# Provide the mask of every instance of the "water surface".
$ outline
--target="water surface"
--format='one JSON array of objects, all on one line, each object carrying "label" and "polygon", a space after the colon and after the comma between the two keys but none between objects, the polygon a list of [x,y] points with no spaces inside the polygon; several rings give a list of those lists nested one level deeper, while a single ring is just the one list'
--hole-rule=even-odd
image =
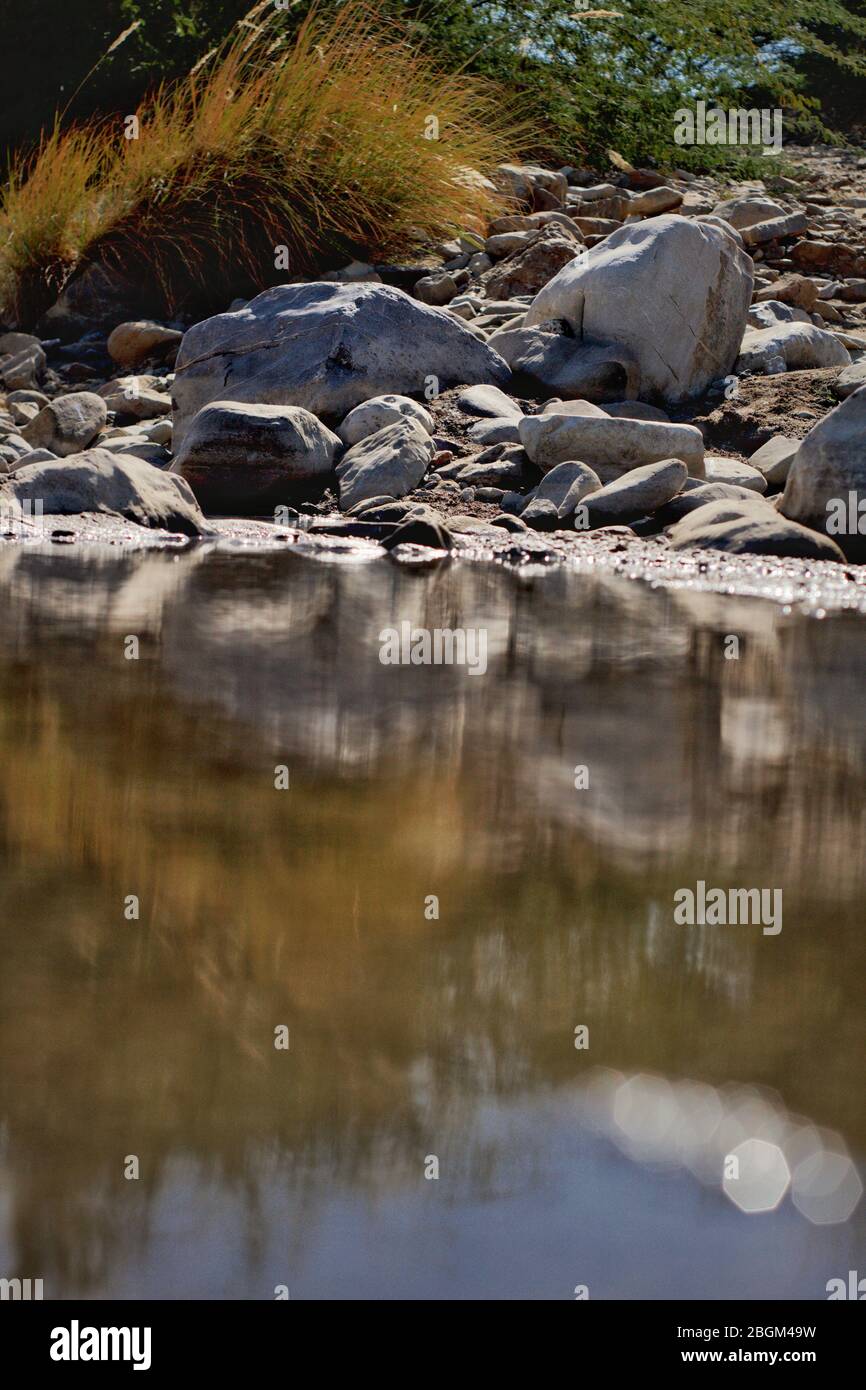
[{"label": "water surface", "polygon": [[[286,553],[129,554],[55,546],[0,555],[0,1276],[43,1277],[46,1297],[271,1298],[281,1285],[295,1298],[572,1298],[580,1285],[594,1298],[823,1298],[826,1281],[864,1264],[864,1202],[832,1223],[808,1218],[785,1193],[775,1211],[744,1215],[722,1190],[721,1159],[736,1142],[763,1135],[794,1163],[807,1152],[847,1154],[861,1171],[866,1138],[863,1092],[865,653],[862,620],[842,614],[818,620],[756,600],[663,590],[608,576],[455,565],[417,575],[388,562],[325,565]],[[675,926],[672,895],[701,878],[712,885],[783,888],[784,928]],[[488,671],[381,665],[378,632],[402,623],[487,630]],[[577,1026],[589,1028],[589,1049],[574,1048]],[[289,1050],[273,1047],[278,1026],[289,1029]],[[729,635],[739,637],[739,660],[724,657]],[[289,768],[289,790],[274,787],[279,765]],[[683,1135],[694,1113],[702,1134]],[[141,1176],[123,1176],[133,1154]]]}]

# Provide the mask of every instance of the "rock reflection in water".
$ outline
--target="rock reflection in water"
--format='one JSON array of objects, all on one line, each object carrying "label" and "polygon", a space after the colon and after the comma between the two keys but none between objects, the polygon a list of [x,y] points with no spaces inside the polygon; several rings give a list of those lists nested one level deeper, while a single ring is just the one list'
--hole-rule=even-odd
[{"label": "rock reflection in water", "polygon": [[[715,1086],[746,1082],[775,1089],[789,1108],[844,1136],[856,1160],[864,1145],[861,1062],[864,726],[858,705],[866,658],[856,618],[807,619],[755,601],[662,591],[612,578],[457,566],[410,576],[391,563],[318,565],[287,554],[231,554],[199,548],[179,556],[3,552],[1,609],[3,912],[0,1273],[46,1278],[46,1295],[269,1296],[268,1282],[299,1280],[298,1296],[535,1296],[571,1277],[565,1231],[580,1245],[582,1272],[604,1297],[669,1296],[721,1279],[736,1297],[820,1296],[863,1213],[831,1232],[774,1212],[775,1262],[757,1265],[741,1217],[718,1192],[697,1207],[685,1177],[640,1175],[584,1124],[575,1100],[597,1065]],[[696,881],[784,888],[784,930],[673,926],[673,892]],[[383,667],[377,634],[406,620],[423,627],[485,627],[489,668],[482,679],[454,667]],[[513,1229],[533,1230],[519,1277],[499,1277],[497,1201]],[[611,1228],[631,1228],[647,1270],[611,1264]],[[662,1181],[671,1185],[665,1226],[642,1227]],[[407,1229],[431,1252],[424,1272],[407,1273]],[[142,1180],[123,1180],[125,1154],[140,1155]],[[291,767],[291,791],[274,791],[275,764]],[[440,1157],[439,1185],[423,1181],[426,1154]],[[291,1051],[274,1051],[273,1028],[290,1026]],[[471,1240],[454,1268],[456,1218]],[[140,637],[140,661],[124,660],[125,635]],[[140,897],[141,920],[124,920],[124,897]],[[581,1192],[573,1188],[571,1145],[580,1146]],[[576,1024],[590,1027],[589,1052],[574,1050]],[[728,633],[740,635],[740,660],[723,657]],[[440,897],[439,921],[424,918],[427,895]],[[589,767],[590,788],[575,790],[575,765]]]}]

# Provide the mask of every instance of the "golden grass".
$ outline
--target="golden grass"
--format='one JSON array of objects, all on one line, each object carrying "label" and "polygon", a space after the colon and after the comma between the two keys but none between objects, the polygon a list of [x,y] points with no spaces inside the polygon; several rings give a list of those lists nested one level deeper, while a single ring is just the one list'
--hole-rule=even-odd
[{"label": "golden grass", "polygon": [[[488,171],[528,142],[532,134],[496,88],[464,74],[444,74],[365,4],[352,0],[329,21],[312,12],[291,41],[281,31],[282,14],[269,3],[256,5],[221,52],[202,61],[182,82],[156,90],[138,109],[139,139],[126,139],[120,119],[49,133],[32,159],[14,168],[0,202],[0,312],[21,326],[39,316],[77,267],[97,259],[112,265],[138,283],[149,282],[168,313],[202,293],[223,299],[243,278],[257,289],[359,252],[377,258],[404,254],[420,241],[479,226],[497,199],[465,170]],[[275,268],[276,247],[288,250],[288,270]],[[427,138],[433,118],[439,138]]]}]

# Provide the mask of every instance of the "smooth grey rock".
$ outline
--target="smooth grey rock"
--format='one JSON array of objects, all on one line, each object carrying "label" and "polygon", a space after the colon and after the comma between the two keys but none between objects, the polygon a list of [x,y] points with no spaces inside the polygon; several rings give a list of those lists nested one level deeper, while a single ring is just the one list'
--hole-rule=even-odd
[{"label": "smooth grey rock", "polygon": [[753,285],[752,259],[720,228],[674,215],[664,215],[620,229],[592,248],[583,258],[564,267],[536,296],[525,318],[527,328],[555,318],[567,321],[576,337],[616,345],[638,363],[641,397],[657,396],[674,403],[696,395],[730,370],[740,347]]},{"label": "smooth grey rock", "polygon": [[518,403],[494,385],[479,385],[470,387],[460,393],[457,398],[457,407],[466,413],[483,417],[501,418],[513,415],[519,417],[523,413]]},{"label": "smooth grey rock", "polygon": [[691,512],[712,502],[727,501],[751,501],[755,499],[756,494],[743,488],[730,484],[714,482],[715,483],[696,483],[694,487],[687,486],[657,511],[656,515],[665,525],[669,525]]},{"label": "smooth grey rock", "polygon": [[826,536],[786,519],[764,500],[757,497],[753,500],[713,502],[692,511],[673,526],[668,534],[672,550],[710,549],[739,554],[754,554],[822,560],[844,560],[844,556],[838,545]]},{"label": "smooth grey rock", "polygon": [[722,218],[739,231],[772,219],[786,216],[786,209],[776,202],[757,195],[740,196],[717,203],[713,210],[713,215]]},{"label": "smooth grey rock", "polygon": [[209,511],[250,513],[266,511],[286,499],[285,490],[298,484],[324,480],[332,471],[335,456],[341,447],[339,439],[308,411],[292,406],[253,405],[226,400],[211,402],[197,414],[172,465],[172,472],[186,479],[202,506]]},{"label": "smooth grey rock", "polygon": [[570,416],[597,418],[607,418],[609,414],[608,410],[590,401],[581,399],[564,401],[556,398],[545,403],[539,414],[544,415],[552,414]]},{"label": "smooth grey rock", "polygon": [[806,436],[792,460],[779,507],[784,516],[820,530],[833,538],[849,558],[861,562],[866,560],[866,387],[861,387],[825,416]]},{"label": "smooth grey rock", "polygon": [[505,417],[483,419],[478,421],[469,428],[468,435],[474,442],[489,445],[501,443],[519,443],[518,427],[521,416],[510,415]]},{"label": "smooth grey rock", "polygon": [[345,447],[351,447],[370,435],[404,418],[411,418],[421,425],[429,434],[433,433],[434,423],[431,415],[423,406],[409,397],[393,394],[388,394],[371,398],[351,410],[335,431]]},{"label": "smooth grey rock", "polygon": [[717,482],[738,486],[758,494],[767,492],[767,480],[761,471],[750,466],[728,458],[705,454],[704,461],[705,476],[708,483]]},{"label": "smooth grey rock", "polygon": [[557,504],[550,499],[533,497],[523,509],[519,517],[524,524],[535,530],[544,531],[551,531],[557,529],[559,518]]},{"label": "smooth grey rock", "polygon": [[771,373],[778,368],[774,365],[781,361],[786,369],[818,368],[849,364],[851,360],[848,351],[834,335],[809,323],[787,322],[764,329],[750,329],[745,332],[735,368],[736,373],[749,372]]},{"label": "smooth grey rock", "polygon": [[542,478],[535,490],[534,499],[552,501],[556,507],[559,520],[565,520],[572,516],[577,505],[585,497],[601,488],[600,480],[591,468],[579,461],[566,461],[555,466]]},{"label": "smooth grey rock", "polygon": [[107,410],[105,400],[94,392],[75,392],[54,398],[22,431],[22,436],[32,448],[47,448],[61,458],[82,452],[94,441],[106,422]]},{"label": "smooth grey rock", "polygon": [[744,243],[747,247],[762,245],[777,239],[799,235],[807,230],[808,222],[804,212],[791,212],[739,229]]},{"label": "smooth grey rock", "polygon": [[834,385],[834,390],[840,399],[844,399],[866,384],[866,357],[848,366],[841,372]]},{"label": "smooth grey rock", "polygon": [[581,502],[582,511],[591,530],[598,526],[632,521],[653,513],[679,493],[688,476],[686,465],[679,459],[671,458],[631,470],[620,478],[585,497]]},{"label": "smooth grey rock", "polygon": [[542,395],[553,392],[566,398],[589,398],[602,401],[637,393],[639,380],[637,363],[620,345],[602,344],[539,328],[505,328],[492,336],[488,344],[502,356],[512,369],[515,388],[531,395]]},{"label": "smooth grey rock", "polygon": [[206,533],[207,525],[191,489],[184,479],[161,471],[142,461],[95,448],[63,461],[31,464],[18,470],[0,484],[0,501],[41,504],[43,514],[115,513],[144,527],[158,527],[192,536]]},{"label": "smooth grey rock", "polygon": [[749,459],[749,466],[759,471],[770,486],[782,486],[786,481],[792,460],[800,446],[800,441],[781,435],[775,435],[758,449]]},{"label": "smooth grey rock", "polygon": [[458,384],[507,384],[511,373],[503,360],[451,313],[423,305],[398,289],[375,283],[343,284],[317,282],[278,286],[264,292],[235,313],[219,315],[195,325],[185,335],[178,354],[173,385],[175,442],[179,448],[192,418],[202,406],[215,399],[300,406],[326,420],[340,420],[355,406],[382,393],[421,394],[432,385],[439,391]]},{"label": "smooth grey rock", "polygon": [[413,420],[405,419],[394,423],[360,441],[345,453],[337,466],[341,510],[346,510],[364,498],[384,496],[401,498],[420,483],[435,452],[433,440],[423,427]]},{"label": "smooth grey rock", "polygon": [[675,458],[681,459],[692,476],[704,478],[704,443],[700,431],[693,426],[624,419],[563,416],[551,414],[523,418],[519,426],[521,442],[530,459],[545,471],[561,461],[579,459],[598,472],[596,465],[603,465],[620,475],[644,464]]}]

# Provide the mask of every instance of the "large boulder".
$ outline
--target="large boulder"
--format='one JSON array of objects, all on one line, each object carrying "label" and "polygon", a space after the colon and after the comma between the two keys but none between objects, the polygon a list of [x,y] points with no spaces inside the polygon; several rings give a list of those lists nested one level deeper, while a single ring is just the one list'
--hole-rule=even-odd
[{"label": "large boulder", "polygon": [[753,286],[753,262],[720,227],[665,214],[646,222],[624,226],[589,251],[586,256],[564,267],[535,297],[525,318],[525,327],[563,318],[578,338],[618,344],[639,363],[641,397],[657,396],[674,403],[699,394],[713,381],[729,373],[740,348]]},{"label": "large boulder", "polygon": [[519,424],[520,440],[529,458],[545,471],[562,461],[581,460],[597,472],[602,465],[606,471],[604,482],[645,464],[681,458],[691,476],[704,478],[704,442],[700,431],[694,426],[605,416],[569,415],[551,413],[522,418]]},{"label": "large boulder", "polygon": [[156,527],[193,536],[204,534],[207,525],[188,483],[182,478],[168,474],[138,459],[94,447],[71,460],[24,465],[0,484],[0,504],[37,504],[43,515],[93,513],[108,513],[119,515],[144,527]]},{"label": "large boulder", "polygon": [[257,296],[241,309],[204,320],[186,332],[178,354],[173,385],[175,441],[179,447],[195,413],[214,399],[301,407],[335,423],[361,402],[385,393],[428,394],[459,384],[507,384],[511,374],[505,362],[451,313],[421,304],[400,290],[378,283],[314,283],[277,286]]},{"label": "large boulder", "polygon": [[823,418],[807,435],[791,461],[779,508],[784,516],[819,530],[832,537],[851,560],[866,561],[866,387],[861,387]]},{"label": "large boulder", "polygon": [[674,525],[668,535],[673,550],[701,549],[719,550],[739,554],[752,554],[840,561],[845,558],[839,547],[826,536],[784,518],[767,502],[757,496],[753,499],[730,500],[711,502],[690,512]]},{"label": "large boulder", "polygon": [[342,447],[339,439],[311,413],[299,407],[246,404],[220,400],[204,407],[195,417],[172,464],[172,472],[186,478],[202,507],[209,511],[227,513],[263,513],[286,500],[291,491],[299,486],[325,482],[333,468],[335,455]]}]

